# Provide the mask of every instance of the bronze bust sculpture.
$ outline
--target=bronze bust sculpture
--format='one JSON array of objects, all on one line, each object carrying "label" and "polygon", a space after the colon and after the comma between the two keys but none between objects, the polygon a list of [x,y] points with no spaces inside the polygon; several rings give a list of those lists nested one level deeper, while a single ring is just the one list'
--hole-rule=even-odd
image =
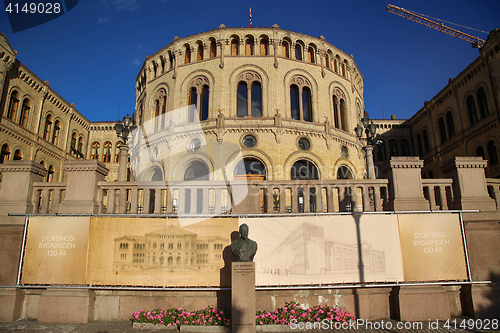
[{"label": "bronze bust sculpture", "polygon": [[249,238],[248,237],[249,228],[247,224],[242,224],[239,229],[240,238],[236,240],[231,243],[231,249],[234,256],[236,262],[253,262],[254,257],[257,250],[257,243]]}]

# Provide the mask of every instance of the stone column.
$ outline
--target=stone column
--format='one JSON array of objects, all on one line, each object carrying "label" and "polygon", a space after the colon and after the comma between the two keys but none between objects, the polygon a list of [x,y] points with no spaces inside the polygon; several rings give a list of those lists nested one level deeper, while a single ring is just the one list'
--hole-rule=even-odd
[{"label": "stone column", "polygon": [[417,157],[396,157],[392,156],[390,161],[383,166],[382,170],[384,177],[389,179],[389,190],[390,194],[388,203],[385,206],[386,210],[405,211],[425,211],[429,210],[429,202],[424,198],[421,175],[421,170],[424,162]]},{"label": "stone column", "polygon": [[452,204],[454,209],[469,210],[496,211],[496,202],[488,196],[486,181],[484,170],[487,166],[487,162],[480,157],[456,157],[442,164],[442,170],[446,178],[453,178],[453,195],[454,199]]},{"label": "stone column", "polygon": [[127,175],[128,155],[128,151],[129,149],[127,145],[122,144],[120,145],[119,160],[118,177],[118,181],[127,181]]},{"label": "stone column", "polygon": [[364,149],[366,154],[367,172],[367,175],[368,179],[376,179],[374,164],[373,155],[373,147],[372,145],[368,145],[363,147],[363,151]]},{"label": "stone column", "polygon": [[2,174],[2,180],[0,190],[0,217],[1,215],[0,224],[19,224],[23,225],[25,221],[25,217],[7,216],[9,214],[26,214],[33,213],[34,209],[33,202],[33,182],[42,182],[47,174],[47,170],[40,164],[32,161],[22,160],[17,161],[6,161],[0,165],[0,171]]},{"label": "stone column", "polygon": [[65,168],[67,175],[67,182],[65,198],[59,206],[59,213],[76,214],[92,214],[99,213],[101,203],[97,201],[98,193],[98,182],[103,180],[109,171],[105,166],[105,164],[97,160],[74,160],[66,163]]}]

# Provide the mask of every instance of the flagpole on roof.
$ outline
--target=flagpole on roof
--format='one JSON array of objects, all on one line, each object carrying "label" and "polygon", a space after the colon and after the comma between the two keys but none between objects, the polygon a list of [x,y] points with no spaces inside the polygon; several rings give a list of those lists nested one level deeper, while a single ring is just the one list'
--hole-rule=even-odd
[{"label": "flagpole on roof", "polygon": [[251,8],[250,6],[250,10],[249,23],[250,27],[252,27],[252,13]]}]

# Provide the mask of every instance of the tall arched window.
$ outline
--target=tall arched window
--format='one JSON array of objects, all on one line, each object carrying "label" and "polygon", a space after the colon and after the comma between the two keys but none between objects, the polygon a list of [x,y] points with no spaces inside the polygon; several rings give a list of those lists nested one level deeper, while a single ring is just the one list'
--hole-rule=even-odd
[{"label": "tall arched window", "polygon": [[477,94],[476,94],[479,105],[480,114],[481,118],[482,118],[486,117],[489,113],[489,111],[487,99],[486,94],[484,88],[482,88],[482,87],[478,89]]},{"label": "tall arched window", "polygon": [[48,169],[47,176],[46,180],[48,181],[46,182],[52,182],[54,179],[54,168],[51,164]]},{"label": "tall arched window", "polygon": [[155,131],[162,130],[165,126],[165,116],[166,112],[167,96],[165,89],[160,89],[157,93],[155,99]]},{"label": "tall arched window", "polygon": [[337,170],[337,179],[353,179],[353,177],[352,173],[347,166],[340,166]]},{"label": "tall arched window", "polygon": [[313,47],[309,47],[308,50],[308,62],[313,63],[315,63],[315,52]]},{"label": "tall arched window", "polygon": [[334,115],[333,113],[334,124],[335,128],[339,128],[347,132],[348,128],[347,109],[345,99],[346,101],[345,94],[339,89],[335,87],[333,98],[333,109]]},{"label": "tall arched window", "polygon": [[410,156],[410,148],[409,143],[406,139],[402,139],[401,142],[401,156]]},{"label": "tall arched window", "polygon": [[337,73],[339,73],[339,69],[341,62],[340,56],[337,55],[334,60],[334,65],[333,63],[334,71]]},{"label": "tall arched window", "polygon": [[204,59],[204,48],[202,43],[200,43],[202,42],[198,43],[197,54],[197,60],[200,61]]},{"label": "tall arched window", "polygon": [[247,37],[246,41],[245,42],[245,55],[249,56],[250,55],[254,55],[254,41],[252,37]]},{"label": "tall arched window", "polygon": [[470,125],[472,125],[478,121],[474,98],[473,96],[469,96],[466,100],[466,102],[469,118]]},{"label": "tall arched window", "polygon": [[91,146],[91,159],[99,160],[99,150],[100,146],[98,142],[93,142]]},{"label": "tall arched window", "polygon": [[385,161],[386,159],[386,150],[385,143],[383,140],[379,139],[377,141],[376,139],[377,155],[377,160],[380,161]]},{"label": "tall arched window", "polygon": [[424,129],[422,133],[424,148],[424,152],[426,153],[430,151],[430,147],[429,143],[428,134],[427,130]]},{"label": "tall arched window", "polygon": [[487,158],[485,158],[485,153],[483,148],[482,146],[478,146],[476,150],[476,156],[481,157],[482,157],[483,160]]},{"label": "tall arched window", "polygon": [[121,140],[120,142],[119,140],[117,143],[116,141],[115,147],[114,158],[114,162],[117,163],[119,162],[120,148],[120,147],[122,144]]},{"label": "tall arched window", "polygon": [[260,55],[269,55],[268,47],[269,43],[267,39],[265,38],[261,38],[260,41]]},{"label": "tall arched window", "polygon": [[217,55],[217,46],[215,40],[211,40],[210,45],[210,58],[215,58]]},{"label": "tall arched window", "polygon": [[396,140],[392,139],[388,141],[389,148],[389,152],[391,157],[394,156],[398,156],[397,144]]},{"label": "tall arched window", "polygon": [[421,157],[423,156],[424,152],[423,153],[423,148],[422,139],[420,134],[418,134],[416,138],[417,140],[417,145],[420,158]]},{"label": "tall arched window", "polygon": [[111,162],[111,152],[112,146],[111,142],[108,141],[104,143],[103,148],[103,162],[107,163]]},{"label": "tall arched window", "polygon": [[489,141],[487,145],[488,153],[488,157],[489,161],[491,164],[495,164],[499,162],[499,161],[496,144],[495,143],[492,139],[491,141]]},{"label": "tall arched window", "polygon": [[325,53],[325,57],[324,55],[325,61],[325,67],[328,69],[330,69],[330,57],[328,53]]},{"label": "tall arched window", "polygon": [[295,59],[300,60],[302,60],[302,47],[301,45],[297,43],[295,46]]},{"label": "tall arched window", "polygon": [[313,121],[312,98],[311,85],[309,81],[305,78],[301,76],[296,76],[292,78],[290,88],[290,97],[291,115],[292,119],[301,120],[311,122]]},{"label": "tall arched window", "polygon": [[72,155],[76,153],[77,136],[77,134],[75,131],[72,135],[72,137],[70,143],[70,154],[72,154]]},{"label": "tall arched window", "polygon": [[186,169],[184,176],[184,181],[202,181],[209,180],[209,175],[210,171],[208,167],[204,162],[200,161],[196,161],[192,163],[191,163],[189,167]]},{"label": "tall arched window", "polygon": [[11,94],[11,97],[7,114],[7,118],[8,118],[13,121],[14,121],[16,117],[17,111],[19,104],[19,100],[18,93],[15,89]]},{"label": "tall arched window", "polygon": [[348,78],[347,73],[348,75],[349,66],[350,68],[348,61],[346,60],[344,60],[344,63],[342,67],[342,72],[343,70],[342,76],[345,76],[343,77]]},{"label": "tall arched window", "polygon": [[263,163],[258,160],[254,158],[244,158],[236,167],[234,171],[234,175],[240,178],[244,177],[246,175],[253,175],[254,178],[257,175],[261,177],[258,179],[265,180],[266,178],[266,169]]},{"label": "tall arched window", "polygon": [[49,139],[52,128],[52,118],[50,114],[46,116],[45,123],[43,138],[48,141]]},{"label": "tall arched window", "polygon": [[191,49],[189,45],[186,45],[185,48],[185,64],[187,64],[191,63]]},{"label": "tall arched window", "polygon": [[192,122],[198,119],[201,121],[207,120],[209,116],[209,82],[207,78],[203,76],[199,76],[190,81],[189,88],[189,103],[190,107],[189,118],[189,122]]},{"label": "tall arched window", "polygon": [[3,162],[9,160],[10,150],[8,144],[4,144],[1,149],[0,154],[0,163],[5,163]]},{"label": "tall arched window", "polygon": [[237,100],[237,117],[243,117],[247,116],[256,117],[262,117],[262,79],[257,73],[248,71],[238,75]]},{"label": "tall arched window", "polygon": [[447,141],[447,136],[445,124],[444,120],[441,116],[438,120],[438,125],[440,137],[441,143],[443,143]]},{"label": "tall arched window", "polygon": [[84,154],[83,156],[83,137],[80,136],[78,140],[78,144],[77,153],[79,157],[79,158],[83,158]]},{"label": "tall arched window", "polygon": [[22,154],[20,150],[19,149],[14,152],[13,160],[22,160]]},{"label": "tall arched window", "polygon": [[239,55],[239,38],[237,37],[233,37],[231,41],[231,55]]},{"label": "tall arched window", "polygon": [[54,124],[54,126],[52,138],[52,144],[56,145],[57,147],[60,131],[60,121],[58,120],[56,120]]},{"label": "tall arched window", "polygon": [[286,58],[290,58],[290,54],[289,43],[287,41],[283,41],[281,42],[282,50],[282,56]]},{"label": "tall arched window", "polygon": [[313,163],[308,160],[299,160],[294,163],[291,169],[291,180],[319,180],[319,175],[318,171],[316,167]]},{"label": "tall arched window", "polygon": [[168,51],[169,65],[169,70],[173,69],[174,63],[174,57],[171,51]]},{"label": "tall arched window", "polygon": [[20,126],[25,127],[27,127],[28,123],[28,119],[30,110],[30,100],[26,98],[23,101],[20,118],[19,121]]},{"label": "tall arched window", "polygon": [[455,136],[455,131],[453,117],[453,116],[450,110],[446,115],[446,123],[448,131],[448,135],[450,139],[451,138],[454,136]]}]

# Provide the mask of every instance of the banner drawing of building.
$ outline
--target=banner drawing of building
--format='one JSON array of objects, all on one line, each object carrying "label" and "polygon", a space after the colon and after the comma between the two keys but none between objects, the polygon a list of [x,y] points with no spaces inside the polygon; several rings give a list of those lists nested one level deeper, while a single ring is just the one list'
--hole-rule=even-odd
[{"label": "banner drawing of building", "polygon": [[113,266],[116,271],[156,272],[181,272],[197,270],[198,271],[216,271],[223,267],[224,263],[222,254],[223,250],[229,243],[227,239],[215,236],[203,237],[179,227],[173,226],[169,226],[153,232],[147,233],[143,236],[134,236],[126,235],[114,239],[114,261]]},{"label": "banner drawing of building", "polygon": [[358,275],[361,269],[359,258],[361,252],[362,262],[362,270],[364,274],[385,273],[386,269],[385,260],[385,251],[373,249],[371,244],[365,241],[360,243],[361,250],[357,243],[345,243],[332,238],[325,238],[325,233],[323,227],[304,222],[297,228],[273,250],[270,256],[259,259],[259,267],[264,273],[280,275],[343,275],[347,276]]}]

